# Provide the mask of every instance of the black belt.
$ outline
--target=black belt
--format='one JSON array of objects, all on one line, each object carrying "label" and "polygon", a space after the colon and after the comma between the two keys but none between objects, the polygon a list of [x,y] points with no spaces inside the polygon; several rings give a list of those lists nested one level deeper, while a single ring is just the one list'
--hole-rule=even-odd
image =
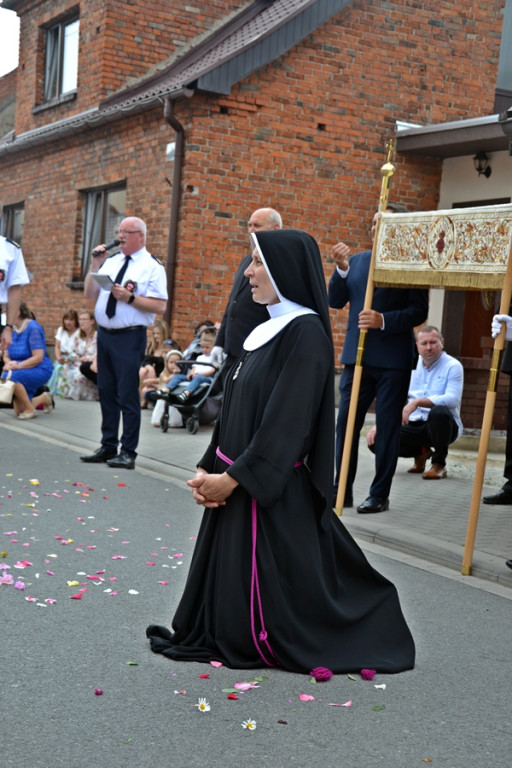
[{"label": "black belt", "polygon": [[134,325],[130,326],[121,328],[108,328],[101,326],[98,327],[107,333],[112,334],[118,334],[137,330],[142,329],[146,330],[146,326],[142,325]]}]

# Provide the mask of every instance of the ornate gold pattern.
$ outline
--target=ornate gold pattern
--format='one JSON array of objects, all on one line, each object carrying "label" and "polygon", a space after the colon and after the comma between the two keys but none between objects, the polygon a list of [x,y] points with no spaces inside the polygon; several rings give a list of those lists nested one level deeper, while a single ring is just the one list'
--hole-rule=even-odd
[{"label": "ornate gold pattern", "polygon": [[402,214],[382,214],[377,237],[377,249],[374,279],[376,285],[406,285],[420,287],[440,286],[455,289],[501,290],[512,246],[512,205],[495,206]]}]

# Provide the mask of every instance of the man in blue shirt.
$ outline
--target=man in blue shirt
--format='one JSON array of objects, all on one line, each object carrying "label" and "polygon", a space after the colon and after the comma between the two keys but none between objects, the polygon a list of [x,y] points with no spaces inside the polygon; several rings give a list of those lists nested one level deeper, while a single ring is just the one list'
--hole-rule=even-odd
[{"label": "man in blue shirt", "polygon": [[[461,363],[443,350],[444,342],[439,330],[435,326],[425,325],[418,331],[416,341],[419,358],[416,368],[411,375],[407,402],[402,411],[402,426],[400,432],[399,457],[414,457],[414,464],[407,472],[422,474],[423,478],[429,480],[441,479],[447,477],[446,460],[449,445],[461,436],[463,427],[460,417],[460,411],[463,387],[463,368]],[[375,426],[367,435],[367,444],[373,452],[378,437]],[[428,458],[432,458],[431,467],[425,472],[425,466]]]}]

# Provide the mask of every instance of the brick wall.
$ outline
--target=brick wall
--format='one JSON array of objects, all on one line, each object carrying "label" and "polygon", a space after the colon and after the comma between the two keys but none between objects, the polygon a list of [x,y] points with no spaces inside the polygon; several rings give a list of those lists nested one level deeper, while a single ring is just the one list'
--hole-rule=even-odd
[{"label": "brick wall", "polygon": [[239,7],[239,3],[226,0],[211,0],[186,4],[164,0],[152,0],[149,4],[143,0],[85,0],[80,9],[79,69],[77,99],[32,115],[33,106],[41,104],[43,99],[44,77],[45,28],[65,18],[79,7],[77,0],[44,0],[29,4],[19,3],[21,45],[18,86],[18,105],[16,117],[16,132],[21,133],[97,106],[100,100],[146,74],[156,65],[177,55],[193,40],[211,30],[215,23]]},{"label": "brick wall", "polygon": [[16,91],[16,79],[17,73],[16,68],[10,72],[2,77],[0,77],[0,104],[6,99],[10,98],[11,96],[15,95]]},{"label": "brick wall", "polygon": [[[385,140],[394,136],[395,121],[445,121],[491,113],[501,31],[501,0],[468,6],[467,2],[403,0],[382,2],[355,2],[279,59],[239,83],[226,98],[199,94],[176,105],[176,115],[185,128],[185,149],[172,322],[175,335],[186,345],[198,318],[221,318],[236,266],[248,248],[246,221],[253,209],[268,204],[280,209],[286,226],[302,227],[316,236],[325,259],[326,280],[332,271],[328,250],[341,238],[355,251],[369,246],[369,223],[379,199]],[[6,203],[25,200],[24,254],[36,278],[25,294],[51,339],[65,308],[84,305],[82,294],[65,287],[78,274],[82,227],[80,190],[126,180],[128,211],[142,216],[148,222],[148,248],[166,258],[173,164],[165,162],[165,146],[174,136],[160,107],[19,155],[0,156],[0,198]],[[442,163],[434,158],[397,157],[389,200],[406,202],[410,210],[436,209]],[[131,14],[137,6],[144,5],[144,33],[158,38],[159,56],[166,47],[166,30],[149,26],[148,5],[139,3],[90,2],[80,24],[93,60],[98,49],[92,38],[98,25],[103,36],[115,27],[115,6],[123,6],[122,14]],[[91,107],[94,89],[102,96],[113,81],[111,46],[102,46],[107,51],[99,72],[91,60],[90,71],[80,73],[79,97],[73,109]],[[234,3],[194,3],[207,12],[188,11],[189,23],[173,26],[173,45],[207,27],[217,13],[231,11]],[[345,312],[332,312],[337,357],[344,338]],[[119,57],[123,77],[134,77],[142,60],[127,61]],[[42,3],[47,14],[72,6],[64,0]],[[166,3],[155,3],[155,18],[161,18]],[[31,122],[26,104],[17,120]],[[18,77],[18,95],[31,104]],[[66,115],[66,106],[55,110],[55,120]],[[36,117],[41,122],[50,120],[47,110]],[[26,87],[33,92],[34,68]]]}]

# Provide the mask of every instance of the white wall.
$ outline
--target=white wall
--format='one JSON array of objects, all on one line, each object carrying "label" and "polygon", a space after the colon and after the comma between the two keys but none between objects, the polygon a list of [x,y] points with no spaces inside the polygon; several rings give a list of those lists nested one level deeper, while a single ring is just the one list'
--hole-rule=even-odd
[{"label": "white wall", "polygon": [[487,179],[484,175],[479,176],[475,170],[473,160],[473,155],[444,159],[440,191],[439,209],[451,209],[456,202],[468,202],[507,197],[512,199],[512,160],[507,151],[487,153],[492,171],[491,176]]},{"label": "white wall", "polygon": [[[506,152],[487,153],[492,172],[489,178],[478,175],[474,168],[473,155],[444,159],[440,191],[439,209],[451,209],[455,203],[476,202],[482,202],[493,199],[506,198],[512,199],[512,157]],[[429,298],[429,312],[428,323],[442,328],[444,298],[444,289],[430,289]]]}]

